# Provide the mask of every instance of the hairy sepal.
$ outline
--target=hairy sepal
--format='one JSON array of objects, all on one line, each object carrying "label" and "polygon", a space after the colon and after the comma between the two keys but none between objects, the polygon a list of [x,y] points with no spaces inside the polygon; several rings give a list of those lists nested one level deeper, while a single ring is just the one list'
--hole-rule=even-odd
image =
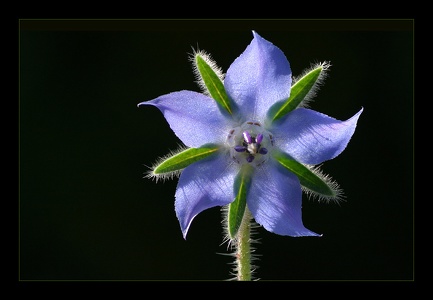
[{"label": "hairy sepal", "polygon": [[203,51],[198,51],[193,54],[194,75],[195,74],[197,81],[200,86],[204,91],[204,93],[208,95],[214,99],[224,110],[230,114],[232,114],[232,104],[228,97],[224,87],[223,82],[224,76],[221,70],[216,64],[210,57],[210,56]]},{"label": "hairy sepal", "polygon": [[268,117],[273,122],[283,117],[298,107],[307,107],[310,100],[315,96],[318,89],[326,76],[326,72],[331,65],[327,62],[322,62],[314,65],[305,71],[304,71],[302,75],[294,79],[289,97],[286,101],[277,103],[270,109]]},{"label": "hairy sepal", "polygon": [[235,191],[236,195],[235,200],[229,204],[227,216],[227,227],[228,234],[230,239],[235,239],[245,213],[246,203],[247,196],[251,181],[252,171],[252,167],[247,164],[243,165],[235,179],[234,186]]},{"label": "hairy sepal", "polygon": [[183,146],[178,150],[167,155],[159,159],[152,167],[150,172],[146,176],[146,177],[154,179],[157,181],[161,179],[170,179],[176,176],[179,176],[182,170],[193,163],[203,159],[217,152],[221,148],[217,145],[213,144],[208,144],[198,148],[188,148]]},{"label": "hairy sepal", "polygon": [[313,166],[305,165],[296,161],[286,154],[282,152],[275,152],[273,156],[284,168],[293,173],[299,178],[301,186],[304,192],[310,196],[318,197],[319,201],[323,200],[328,202],[332,200],[339,203],[343,198],[342,190],[340,189],[338,184],[320,170],[318,166]]}]

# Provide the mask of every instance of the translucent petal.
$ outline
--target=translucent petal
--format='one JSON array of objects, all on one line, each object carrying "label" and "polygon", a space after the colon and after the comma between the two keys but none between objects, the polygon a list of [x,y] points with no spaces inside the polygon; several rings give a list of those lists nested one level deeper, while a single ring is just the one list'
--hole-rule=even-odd
[{"label": "translucent petal", "polygon": [[363,110],[362,109],[352,117],[345,121],[338,120],[321,113],[309,109],[299,108],[289,113],[285,118],[273,123],[273,127],[271,130],[274,135],[275,145],[301,163],[310,164],[318,164],[336,157],[345,149],[355,130],[358,119]]},{"label": "translucent petal", "polygon": [[161,96],[153,100],[139,103],[138,105],[152,105],[158,108],[163,114],[171,128],[181,141],[187,146],[196,148],[208,143],[223,143],[229,129],[233,127],[230,122],[220,111],[216,102],[212,99],[202,94],[192,91],[185,91],[175,92]]},{"label": "translucent petal", "polygon": [[276,234],[295,237],[306,236],[320,236],[320,234],[315,233],[304,227],[302,220],[302,191],[298,178],[293,174],[276,165],[275,161],[269,161],[269,164],[264,164],[262,168],[257,169],[253,177],[247,200],[247,204],[256,222],[261,225],[267,230]]},{"label": "translucent petal", "polygon": [[290,95],[290,91],[292,80],[292,75],[290,66],[286,57],[282,51],[271,43],[261,37],[256,32],[252,32],[254,37],[252,41],[243,53],[232,63],[227,72],[224,83],[228,96],[236,103],[243,120],[258,120],[263,122],[269,108],[278,101],[286,100]]},{"label": "translucent petal", "polygon": [[235,176],[238,170],[227,160],[227,154],[209,157],[194,163],[184,169],[180,177],[175,196],[175,209],[184,238],[186,238],[187,233],[193,219],[201,212],[211,207],[227,205],[233,201],[235,197],[233,186]]}]

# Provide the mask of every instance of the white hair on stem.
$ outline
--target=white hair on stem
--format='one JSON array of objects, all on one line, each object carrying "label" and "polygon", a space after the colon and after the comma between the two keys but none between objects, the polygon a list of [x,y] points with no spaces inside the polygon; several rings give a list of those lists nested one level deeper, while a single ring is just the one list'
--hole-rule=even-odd
[{"label": "white hair on stem", "polygon": [[[231,238],[228,229],[228,221],[227,223],[229,208],[229,204],[221,207],[222,216],[223,240],[221,244],[227,243],[227,249],[232,253],[217,253],[219,254],[233,257],[235,260],[228,263],[232,266],[232,270],[229,274],[235,277],[228,279],[228,281],[233,281],[237,280],[238,270],[238,237]],[[250,236],[250,260],[251,276],[254,281],[259,280],[259,278],[255,278],[255,273],[258,268],[259,267],[253,263],[259,260],[261,255],[256,253],[256,249],[254,246],[254,244],[260,243],[260,239],[254,237],[257,235],[257,228],[262,227],[257,223],[256,223],[251,215],[248,224],[249,224]],[[247,207],[244,209],[248,209]]]}]

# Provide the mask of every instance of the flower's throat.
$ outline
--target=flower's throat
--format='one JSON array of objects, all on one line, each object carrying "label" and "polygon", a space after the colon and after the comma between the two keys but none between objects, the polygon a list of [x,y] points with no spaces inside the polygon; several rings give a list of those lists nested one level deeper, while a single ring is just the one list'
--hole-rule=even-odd
[{"label": "flower's throat", "polygon": [[235,146],[234,149],[237,152],[247,152],[248,154],[246,158],[247,162],[251,163],[254,159],[256,155],[256,154],[260,154],[264,155],[269,151],[265,148],[260,146],[262,145],[261,144],[263,139],[263,134],[259,133],[256,137],[252,137],[248,131],[244,131],[243,133],[244,141],[241,145]]},{"label": "flower's throat", "polygon": [[273,146],[273,135],[263,128],[259,122],[253,121],[249,121],[244,123],[239,127],[231,129],[227,137],[227,143],[230,149],[231,158],[238,164],[243,164],[248,163],[254,166],[259,166],[268,159],[268,155],[266,155]]}]

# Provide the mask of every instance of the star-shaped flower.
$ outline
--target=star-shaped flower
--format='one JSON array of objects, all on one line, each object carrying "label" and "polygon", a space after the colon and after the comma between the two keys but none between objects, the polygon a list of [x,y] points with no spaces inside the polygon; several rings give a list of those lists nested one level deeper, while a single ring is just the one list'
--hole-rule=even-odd
[{"label": "star-shaped flower", "polygon": [[198,81],[203,89],[203,93],[185,90],[167,94],[150,101],[140,102],[139,106],[151,105],[159,109],[176,135],[186,146],[180,152],[164,158],[154,166],[149,176],[166,178],[175,175],[180,175],[175,195],[175,210],[185,239],[193,219],[200,213],[212,207],[229,206],[228,220],[230,234],[235,235],[245,209],[249,209],[255,221],[267,230],[276,234],[296,237],[301,236],[321,236],[304,226],[302,219],[302,191],[315,195],[322,199],[340,199],[341,191],[336,183],[318,169],[318,165],[337,156],[345,149],[355,130],[362,108],[353,116],[344,122],[308,108],[307,102],[315,92],[328,67],[328,63],[318,64],[303,74],[300,79],[293,82],[290,64],[282,51],[253,30],[253,39],[242,54],[234,61],[224,75],[204,51],[195,51],[192,57]]}]

